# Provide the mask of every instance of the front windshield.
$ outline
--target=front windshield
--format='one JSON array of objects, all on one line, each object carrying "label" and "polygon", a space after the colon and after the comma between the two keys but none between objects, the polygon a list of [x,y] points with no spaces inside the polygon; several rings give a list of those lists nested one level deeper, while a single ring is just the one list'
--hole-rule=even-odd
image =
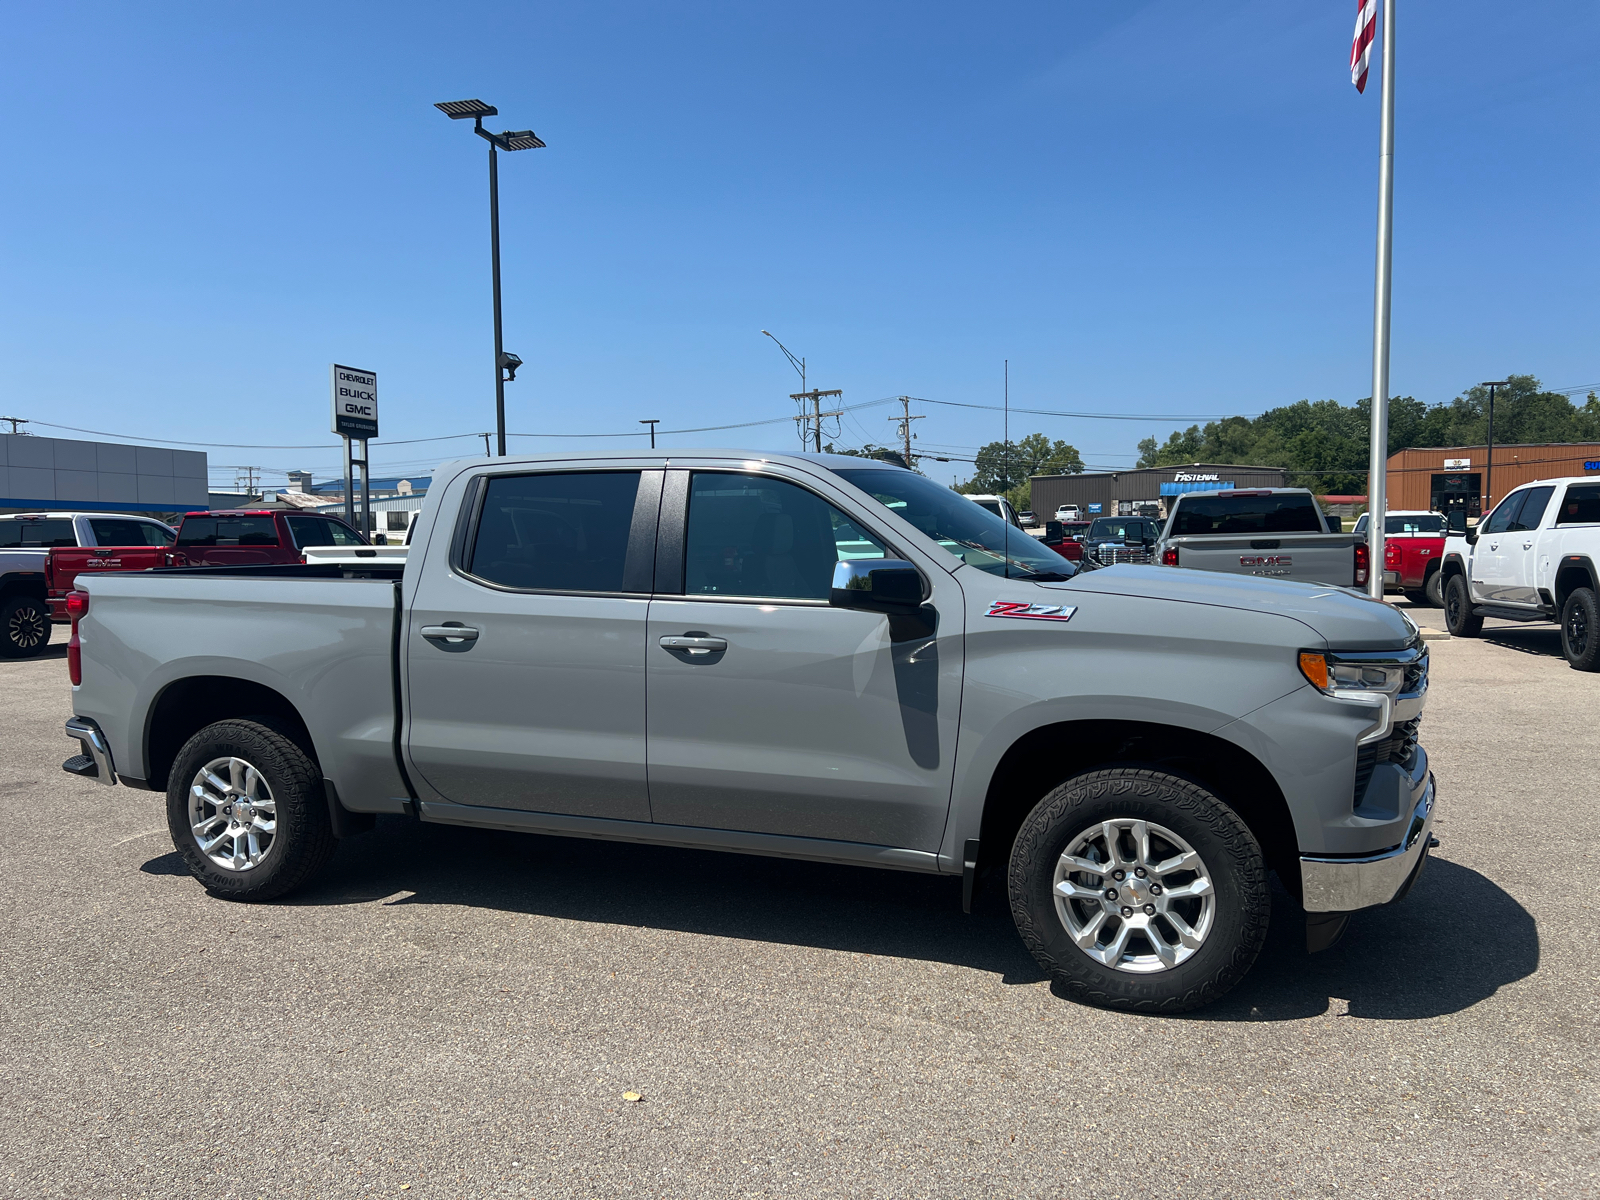
[{"label": "front windshield", "polygon": [[898,468],[865,468],[861,469],[835,469],[835,473],[867,493],[969,565],[999,576],[1048,580],[1070,578],[1078,567],[977,503],[921,475]]},{"label": "front windshield", "polygon": [[1092,540],[1108,539],[1112,540],[1132,538],[1137,541],[1142,535],[1140,531],[1141,522],[1123,519],[1097,518],[1091,525],[1087,537]]}]

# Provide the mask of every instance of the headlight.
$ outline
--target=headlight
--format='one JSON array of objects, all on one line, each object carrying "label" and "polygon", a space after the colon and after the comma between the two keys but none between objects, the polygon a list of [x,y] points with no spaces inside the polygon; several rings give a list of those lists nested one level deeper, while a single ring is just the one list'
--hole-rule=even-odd
[{"label": "headlight", "polygon": [[1378,661],[1356,657],[1345,658],[1324,652],[1301,651],[1299,655],[1299,667],[1306,679],[1325,694],[1334,695],[1354,693],[1398,695],[1404,687],[1408,665],[1404,662]]}]

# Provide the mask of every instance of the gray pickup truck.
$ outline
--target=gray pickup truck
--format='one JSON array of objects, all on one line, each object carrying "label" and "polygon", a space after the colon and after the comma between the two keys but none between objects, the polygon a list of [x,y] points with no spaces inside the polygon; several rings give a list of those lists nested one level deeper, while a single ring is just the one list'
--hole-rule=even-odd
[{"label": "gray pickup truck", "polygon": [[961,495],[904,468],[847,457],[704,451],[458,461],[436,473],[406,562],[190,569],[79,577],[73,650],[72,774],[165,792],[172,839],[195,876],[217,898],[265,901],[302,885],[378,813],[484,828],[706,848],[959,876],[968,908],[978,873],[1002,881],[1023,942],[1069,994],[1097,1005],[1177,1012],[1218,998],[1250,969],[1267,932],[1270,870],[1305,905],[1309,948],[1330,943],[1352,912],[1402,897],[1430,847],[1435,785],[1416,735],[1428,680],[1427,648],[1401,612],[1347,592],[1144,565],[1084,572]]},{"label": "gray pickup truck", "polygon": [[1187,493],[1177,497],[1156,547],[1160,563],[1168,566],[1364,589],[1368,576],[1367,548],[1362,538],[1342,532],[1323,514],[1311,492],[1304,489],[1254,489]]}]

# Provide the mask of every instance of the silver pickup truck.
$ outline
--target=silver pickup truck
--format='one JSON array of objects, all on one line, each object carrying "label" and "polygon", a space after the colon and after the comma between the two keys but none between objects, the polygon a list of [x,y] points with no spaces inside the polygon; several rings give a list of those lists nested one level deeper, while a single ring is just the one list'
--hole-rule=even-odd
[{"label": "silver pickup truck", "polygon": [[199,568],[81,577],[74,633],[73,774],[165,792],[172,839],[195,876],[217,898],[263,901],[305,884],[346,837],[387,812],[429,822],[793,857],[958,876],[968,908],[979,873],[1002,882],[1024,943],[1069,994],[1098,1005],[1177,1012],[1216,999],[1247,972],[1264,942],[1271,870],[1305,906],[1310,949],[1330,943],[1353,911],[1399,899],[1424,865],[1435,789],[1417,733],[1428,680],[1427,649],[1402,613],[1348,592],[1140,565],[1083,572],[971,501],[910,470],[843,456],[665,452],[459,461],[436,473],[405,564]]},{"label": "silver pickup truck", "polygon": [[1188,493],[1177,497],[1156,547],[1159,561],[1168,566],[1359,588],[1366,587],[1368,576],[1367,548],[1363,540],[1341,531],[1324,516],[1312,493],[1305,489],[1254,489]]}]

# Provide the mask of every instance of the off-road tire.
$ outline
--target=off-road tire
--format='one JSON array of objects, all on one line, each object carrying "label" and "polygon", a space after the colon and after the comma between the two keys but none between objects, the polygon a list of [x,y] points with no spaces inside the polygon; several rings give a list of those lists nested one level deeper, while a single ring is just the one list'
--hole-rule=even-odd
[{"label": "off-road tire", "polygon": [[[1191,780],[1157,770],[1130,766],[1095,770],[1066,781],[1044,797],[1024,821],[1013,844],[1008,877],[1011,911],[1025,945],[1057,984],[1074,1000],[1107,1008],[1174,1015],[1213,1002],[1229,991],[1250,969],[1265,942],[1271,905],[1263,852],[1244,820],[1210,791]],[[1052,891],[1056,866],[1069,841],[1096,822],[1130,818],[1150,821],[1174,831],[1199,853],[1213,882],[1216,908],[1211,930],[1194,956],[1170,969],[1150,974],[1133,974],[1097,962],[1076,945],[1058,915]]]},{"label": "off-road tire", "polygon": [[1561,642],[1563,655],[1573,669],[1591,672],[1600,670],[1600,607],[1595,592],[1588,588],[1576,588],[1566,599],[1561,612]]},{"label": "off-road tire", "polygon": [[1437,567],[1427,574],[1424,585],[1424,595],[1427,603],[1436,608],[1443,608],[1442,572]]},{"label": "off-road tire", "polygon": [[1465,575],[1459,572],[1451,576],[1444,590],[1444,620],[1447,630],[1453,637],[1470,638],[1479,636],[1484,618],[1473,614],[1473,604]]},{"label": "off-road tire", "polygon": [[[167,793],[168,823],[174,845],[193,875],[217,898],[257,902],[278,898],[304,885],[324,867],[337,847],[320,772],[302,747],[261,720],[229,719],[204,727],[183,745],[171,769]],[[250,763],[266,782],[276,804],[274,843],[259,865],[242,872],[223,868],[202,852],[189,819],[189,789],[199,768],[221,757],[237,757]]]},{"label": "off-road tire", "polygon": [[27,594],[10,596],[0,603],[0,658],[25,658],[42,654],[49,645],[53,628],[48,607],[44,600]]}]

